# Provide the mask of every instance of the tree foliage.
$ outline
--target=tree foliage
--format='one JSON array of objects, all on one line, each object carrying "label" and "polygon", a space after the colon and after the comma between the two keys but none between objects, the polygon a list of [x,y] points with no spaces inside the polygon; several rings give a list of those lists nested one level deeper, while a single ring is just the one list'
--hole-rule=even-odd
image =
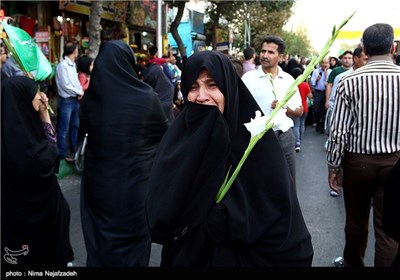
[{"label": "tree foliage", "polygon": [[306,30],[303,28],[299,28],[299,29],[294,32],[295,31],[283,31],[282,36],[286,44],[286,54],[287,54],[292,57],[294,56],[303,57],[311,57],[312,55],[316,55],[316,52],[313,52],[309,38],[307,37]]},{"label": "tree foliage", "polygon": [[228,38],[228,34],[229,30],[227,27],[227,23],[232,20],[233,16],[232,11],[236,11],[239,1],[227,1],[215,0],[213,1],[209,1],[205,11],[205,13],[209,16],[210,20],[206,25],[206,29],[210,32],[207,33],[212,36],[210,41],[210,36],[209,37],[208,44],[211,41],[212,49],[216,49],[216,45],[218,42],[218,36],[220,31],[222,32],[221,37]]},{"label": "tree foliage", "polygon": [[295,0],[279,1],[266,1],[255,0],[251,1],[210,1],[211,5],[205,10],[210,18],[210,22],[207,26],[212,32],[214,36],[217,27],[222,30],[221,37],[228,39],[228,32],[231,27],[234,31],[235,36],[234,41],[234,46],[240,49],[244,49],[244,39],[245,23],[249,18],[251,29],[251,45],[257,50],[259,50],[262,39],[269,34],[279,35],[282,36],[283,32],[282,28],[286,23],[292,14],[291,9]]}]

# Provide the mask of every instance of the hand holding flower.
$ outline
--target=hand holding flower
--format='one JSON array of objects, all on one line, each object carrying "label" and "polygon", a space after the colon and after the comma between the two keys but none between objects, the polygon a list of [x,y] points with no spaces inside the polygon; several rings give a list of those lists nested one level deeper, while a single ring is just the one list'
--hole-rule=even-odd
[{"label": "hand holding flower", "polygon": [[271,108],[274,109],[275,109],[279,101],[276,99],[272,101],[274,102],[271,103]]}]

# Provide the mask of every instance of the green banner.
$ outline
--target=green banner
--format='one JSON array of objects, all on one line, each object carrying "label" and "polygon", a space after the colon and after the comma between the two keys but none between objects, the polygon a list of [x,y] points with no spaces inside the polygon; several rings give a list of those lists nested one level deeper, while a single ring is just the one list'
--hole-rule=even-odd
[{"label": "green banner", "polygon": [[22,29],[13,26],[6,23],[6,21],[2,21],[3,27],[7,35],[9,41],[8,43],[6,38],[7,47],[12,55],[18,63],[22,70],[28,73],[33,77],[35,81],[42,81],[46,79],[51,75],[53,70],[51,64],[47,59],[32,37],[28,33]]}]

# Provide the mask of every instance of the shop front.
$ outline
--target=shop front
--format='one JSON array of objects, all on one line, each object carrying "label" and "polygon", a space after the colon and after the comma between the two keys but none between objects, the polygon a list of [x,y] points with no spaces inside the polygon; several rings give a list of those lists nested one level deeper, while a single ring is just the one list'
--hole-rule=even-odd
[{"label": "shop front", "polygon": [[[71,41],[79,44],[81,53],[86,53],[89,45],[89,17],[91,9],[91,1],[62,1],[2,1],[1,5],[4,15],[13,25],[23,29],[34,38],[36,42],[50,62],[57,64],[62,59],[63,47],[65,43]],[[127,38],[127,29],[125,23],[128,4],[128,1],[103,1],[103,11],[101,15],[102,35],[102,41]]]},{"label": "shop front", "polygon": [[129,31],[129,38],[130,44],[134,51],[138,62],[143,62],[147,60],[148,50],[149,46],[156,45],[157,11],[157,2],[153,1],[131,1],[129,6],[129,10],[127,18],[127,24]]},{"label": "shop front", "polygon": [[[57,18],[60,23],[62,29],[63,35],[62,39],[65,41],[60,44],[62,46],[65,42],[72,41],[78,43],[81,49],[81,53],[87,53],[89,45],[89,18],[91,11],[91,0],[75,1],[71,1],[59,0],[59,14]],[[128,32],[125,24],[129,1],[102,1],[101,25],[102,29],[101,34],[101,38],[102,42],[117,39],[124,39],[128,44]]]}]

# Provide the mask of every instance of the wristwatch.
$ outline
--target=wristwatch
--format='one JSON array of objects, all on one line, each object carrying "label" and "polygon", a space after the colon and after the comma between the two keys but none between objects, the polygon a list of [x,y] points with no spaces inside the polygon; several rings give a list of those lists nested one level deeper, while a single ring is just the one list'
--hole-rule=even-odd
[{"label": "wristwatch", "polygon": [[333,166],[329,164],[328,165],[328,170],[329,174],[334,173],[340,173],[340,166]]}]

